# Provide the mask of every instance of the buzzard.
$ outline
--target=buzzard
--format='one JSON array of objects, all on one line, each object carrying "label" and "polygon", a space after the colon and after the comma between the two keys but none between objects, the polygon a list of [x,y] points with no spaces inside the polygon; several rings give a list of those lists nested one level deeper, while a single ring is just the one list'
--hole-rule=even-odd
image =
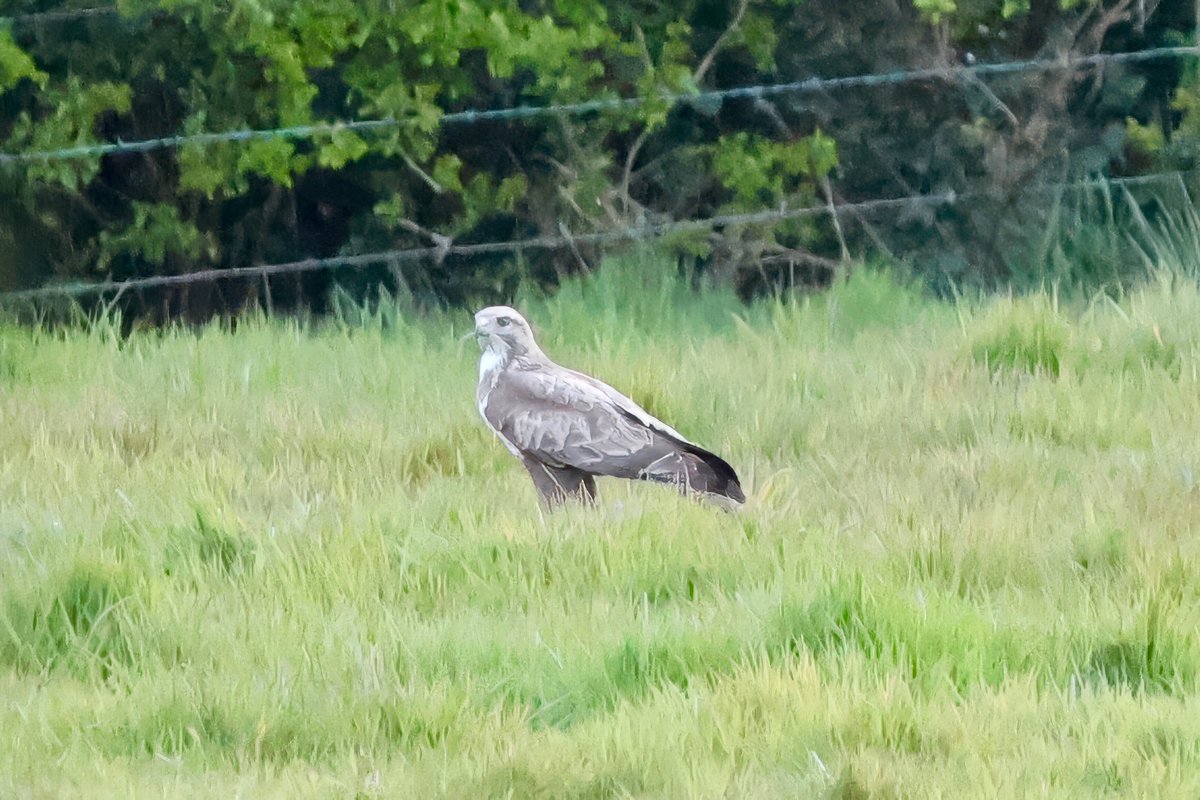
[{"label": "buzzard", "polygon": [[545,508],[552,508],[570,497],[592,502],[596,495],[595,475],[654,481],[674,485],[681,493],[698,495],[730,509],[746,499],[734,469],[724,459],[696,445],[607,384],[552,362],[538,346],[527,321],[513,308],[494,305],[476,313],[474,333],[483,350],[479,365],[478,408],[486,423],[528,470]]}]

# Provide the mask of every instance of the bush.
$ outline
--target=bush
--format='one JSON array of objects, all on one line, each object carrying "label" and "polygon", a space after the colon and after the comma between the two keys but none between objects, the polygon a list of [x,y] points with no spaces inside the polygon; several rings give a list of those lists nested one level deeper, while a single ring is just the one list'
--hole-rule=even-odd
[{"label": "bush", "polygon": [[[828,285],[846,257],[880,249],[909,259],[934,286],[1005,285],[1058,263],[1044,245],[1058,197],[1046,184],[1118,168],[1126,154],[1126,118],[1143,153],[1151,131],[1196,123],[1186,100],[1164,103],[1184,78],[1175,64],[1036,72],[982,83],[969,77],[701,103],[667,99],[693,91],[952,64],[929,55],[967,49],[990,61],[1171,43],[1190,33],[1191,21],[1166,8],[1133,25],[1094,11],[1097,2],[881,4],[747,0],[739,6],[692,0],[666,8],[550,0],[512,5],[486,0],[417,3],[401,15],[363,4],[276,1],[220,7],[198,0],[130,0],[113,13],[21,20],[0,32],[0,146],[11,154],[214,131],[291,128],[351,119],[395,119],[370,131],[331,126],[318,132],[28,162],[0,167],[0,290],[60,279],[114,280],[390,249],[587,232],[640,222],[954,190],[971,201],[938,208],[914,207],[883,217],[846,213],[672,235],[665,245],[714,279],[737,283],[745,298],[798,284]],[[436,257],[344,272],[239,279],[123,295],[120,302],[134,315],[203,317],[254,306],[324,310],[335,277],[362,297],[380,287],[426,304],[473,304],[510,298],[524,282],[548,288],[599,260],[594,248],[567,246],[512,255]],[[441,123],[445,114],[469,109],[542,106],[635,95],[647,101],[617,111]],[[1069,269],[1093,269],[1067,251]],[[10,13],[41,8],[27,1]]]}]

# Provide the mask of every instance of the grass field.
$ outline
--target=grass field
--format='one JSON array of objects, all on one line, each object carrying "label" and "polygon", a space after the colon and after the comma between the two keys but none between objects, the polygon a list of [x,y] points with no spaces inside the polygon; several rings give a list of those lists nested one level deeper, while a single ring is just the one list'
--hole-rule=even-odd
[{"label": "grass field", "polygon": [[738,516],[688,502],[657,486],[602,482],[600,506],[540,516],[527,475],[478,420],[473,399],[477,355],[463,313],[414,319],[389,311],[349,324],[245,321],[232,334],[217,328],[116,337],[106,324],[70,333],[0,328],[0,797],[841,797],[1200,797],[1200,581],[1200,293],[1192,282],[1163,280],[1116,299],[1057,303],[1052,294],[940,304],[871,271],[819,298],[745,308],[719,291],[695,297],[632,259],[550,300],[523,303],[552,358],[601,376],[740,468],[750,501]]}]

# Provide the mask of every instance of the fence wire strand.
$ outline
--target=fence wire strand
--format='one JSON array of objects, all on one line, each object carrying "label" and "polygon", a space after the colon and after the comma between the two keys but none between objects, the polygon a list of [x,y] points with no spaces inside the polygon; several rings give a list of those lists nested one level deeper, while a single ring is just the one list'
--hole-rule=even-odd
[{"label": "fence wire strand", "polygon": [[[540,236],[517,240],[398,249],[262,265],[203,270],[185,274],[153,276],[118,282],[61,284],[0,294],[0,301],[30,301],[50,297],[75,297],[237,278],[267,276],[459,256],[470,256],[650,239],[676,233],[845,213],[865,213],[916,206],[934,208],[955,203],[970,196],[951,191],[829,205],[772,209],[686,220],[672,220],[578,234]],[[441,115],[440,125],[528,120],[546,116],[574,116],[636,109],[650,102],[718,104],[727,100],[754,99],[901,84],[911,82],[978,78],[1200,56],[1200,46],[1153,48],[1137,51],[971,65],[931,67],[833,78],[812,77],[800,81],[701,91],[689,94],[663,93],[654,96],[604,97],[584,102],[457,111]],[[366,132],[398,128],[418,123],[413,118],[383,118],[269,128],[183,134],[128,142],[118,141],[18,153],[0,153],[0,165],[57,161],[228,142],[241,142],[274,138],[309,139],[342,131]],[[59,21],[120,13],[115,7],[98,7],[0,17],[0,24],[31,24],[41,21]],[[1183,173],[1175,172],[1044,187],[1069,190],[1106,184],[1129,186],[1156,182],[1164,178],[1181,179]]]},{"label": "fence wire strand", "polygon": [[[273,264],[211,269],[182,274],[153,276],[116,282],[68,283],[0,294],[0,302],[29,302],[53,297],[72,298],[116,292],[118,297],[128,291],[185,285],[195,283],[251,277],[260,278],[283,274],[295,274],[342,268],[359,268],[380,264],[397,264],[425,259],[443,259],[448,256],[473,256],[570,247],[580,244],[599,244],[643,241],[677,233],[702,231],[723,227],[769,223],[808,217],[876,212],[920,206],[936,208],[981,196],[981,192],[963,193],[946,192],[835,204],[772,209],[683,220],[672,220],[571,235],[551,235],[512,240],[456,245],[432,246],[303,259]],[[1190,172],[1169,172],[1119,178],[1097,179],[1039,187],[1049,191],[1068,191],[1116,186],[1126,187],[1152,184],[1165,180],[1179,181]]]},{"label": "fence wire strand", "polygon": [[[1103,66],[1110,64],[1135,63],[1199,56],[1200,46],[1185,47],[1162,47],[1136,51],[958,66],[944,66],[831,78],[814,77],[799,81],[702,91],[688,94],[666,93],[650,96],[599,98],[584,102],[449,112],[440,117],[441,125],[470,124],[492,121],[517,121],[557,115],[578,116],[609,111],[633,110],[651,102],[715,104],[734,99],[753,99],[899,84],[908,82],[994,76]],[[264,129],[248,129],[176,135],[128,142],[120,141],[90,144],[47,150],[0,154],[0,165],[56,161],[150,151],[187,146],[281,138],[292,139],[310,139],[343,131],[365,132],[399,128],[418,124],[417,118],[388,118],[329,122]]]},{"label": "fence wire strand", "polygon": [[35,26],[46,23],[64,22],[103,16],[117,16],[120,10],[116,7],[89,7],[91,8],[67,9],[38,12],[16,15],[0,16],[0,25],[25,26]]}]

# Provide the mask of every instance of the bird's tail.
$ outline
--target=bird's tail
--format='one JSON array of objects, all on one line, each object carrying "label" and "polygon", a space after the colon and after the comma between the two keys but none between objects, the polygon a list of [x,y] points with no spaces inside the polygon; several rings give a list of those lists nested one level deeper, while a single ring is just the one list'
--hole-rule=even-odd
[{"label": "bird's tail", "polygon": [[683,491],[697,493],[714,498],[724,498],[738,504],[745,502],[745,496],[736,473],[730,465],[717,455],[694,445],[680,443],[676,451],[650,465],[643,473],[645,478],[659,482],[677,484]]}]

